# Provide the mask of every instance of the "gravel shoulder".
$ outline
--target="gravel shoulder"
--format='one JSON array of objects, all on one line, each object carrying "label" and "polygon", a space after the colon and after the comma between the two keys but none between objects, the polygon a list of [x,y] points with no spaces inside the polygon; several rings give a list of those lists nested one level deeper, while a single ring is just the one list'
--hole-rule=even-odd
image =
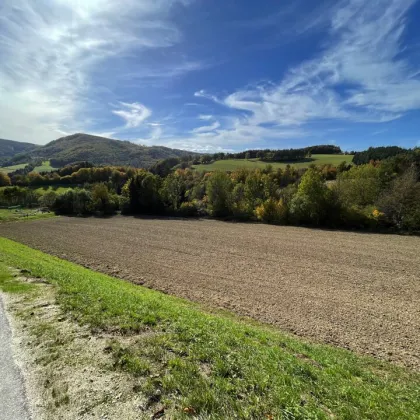
[{"label": "gravel shoulder", "polygon": [[129,280],[168,293],[229,310],[275,325],[283,330],[321,342],[329,343],[420,370],[420,238],[399,236],[315,230],[310,229],[251,224],[228,223],[210,220],[157,219],[122,217],[107,219],[82,219],[61,217],[24,223],[4,224],[0,225],[0,235],[96,270]]},{"label": "gravel shoulder", "polygon": [[[106,350],[112,340],[116,340],[123,345],[132,338],[102,334],[93,335],[87,326],[81,326],[63,312],[57,304],[56,289],[41,279],[21,276],[17,270],[19,281],[36,286],[36,293],[4,294],[5,305],[13,334],[13,341],[16,359],[22,367],[27,392],[24,396],[20,373],[11,365],[10,354],[5,353],[6,346],[0,348],[0,420],[52,420],[125,419],[129,420],[150,419],[153,413],[147,410],[140,411],[139,407],[144,406],[146,398],[140,393],[134,392],[133,388],[137,383],[136,379],[115,368],[112,355]],[[0,338],[4,339],[2,327],[0,331]],[[26,406],[30,407],[30,417],[26,410]],[[3,369],[7,362],[6,370]]]},{"label": "gravel shoulder", "polygon": [[12,339],[12,335],[3,300],[4,298],[3,294],[0,294],[0,379],[0,420],[29,420],[30,416],[28,411],[24,385],[20,370],[15,361],[14,354],[14,348]]}]

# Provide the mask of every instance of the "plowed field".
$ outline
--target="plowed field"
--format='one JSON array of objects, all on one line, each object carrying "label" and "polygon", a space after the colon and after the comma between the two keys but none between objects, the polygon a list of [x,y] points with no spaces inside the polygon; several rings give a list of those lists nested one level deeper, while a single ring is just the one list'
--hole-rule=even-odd
[{"label": "plowed field", "polygon": [[61,218],[0,225],[0,235],[91,268],[169,293],[217,307],[221,307],[274,325],[284,330],[321,342],[329,343],[417,369],[420,367],[420,238],[397,236],[327,231],[253,224],[238,224],[207,220],[156,219],[120,217],[106,219]]}]

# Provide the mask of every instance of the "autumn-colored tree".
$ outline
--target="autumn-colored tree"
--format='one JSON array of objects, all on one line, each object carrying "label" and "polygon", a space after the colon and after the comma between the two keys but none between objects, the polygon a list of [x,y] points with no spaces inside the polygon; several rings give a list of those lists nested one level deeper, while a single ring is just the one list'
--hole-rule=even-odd
[{"label": "autumn-colored tree", "polygon": [[6,186],[10,186],[11,185],[11,181],[9,176],[5,173],[1,171],[0,172],[0,187]]}]

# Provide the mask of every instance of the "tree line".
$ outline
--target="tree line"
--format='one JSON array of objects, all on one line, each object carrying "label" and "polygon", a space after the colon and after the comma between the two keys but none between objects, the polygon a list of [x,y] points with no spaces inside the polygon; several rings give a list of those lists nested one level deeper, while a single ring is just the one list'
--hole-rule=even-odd
[{"label": "tree line", "polygon": [[309,147],[294,149],[253,149],[235,153],[231,153],[217,152],[219,153],[201,155],[194,158],[194,164],[207,163],[219,160],[234,159],[259,159],[268,162],[294,162],[301,161],[307,158],[310,158],[312,154],[342,154],[342,151],[340,147],[333,145],[318,145]]},{"label": "tree line", "polygon": [[353,158],[353,163],[357,165],[369,163],[371,161],[381,161],[388,158],[403,154],[411,154],[416,152],[410,149],[406,149],[396,146],[386,146],[384,147],[369,147],[367,150],[359,152],[355,152]]},{"label": "tree line", "polygon": [[121,167],[111,166],[105,166],[95,167],[92,163],[86,162],[79,162],[64,167],[55,171],[37,173],[39,172],[29,171],[26,168],[18,170],[8,175],[4,174],[0,180],[0,186],[14,185],[23,187],[28,186],[69,185],[78,185],[88,183],[111,182],[115,187],[119,191],[128,178],[132,177],[136,171],[135,168],[120,166]]},{"label": "tree line", "polygon": [[60,177],[70,177],[78,186],[60,194],[51,191],[34,198],[34,188],[14,186],[0,189],[0,205],[27,204],[34,200],[60,214],[88,215],[93,214],[113,214],[119,210],[124,214],[171,215],[187,217],[202,216],[245,221],[258,221],[274,224],[320,226],[335,228],[351,228],[375,230],[384,229],[420,231],[420,150],[416,149],[412,154],[401,154],[379,162],[375,161],[355,166],[342,164],[337,167],[326,165],[320,167],[312,166],[308,169],[297,169],[289,165],[285,168],[274,169],[269,165],[264,169],[240,169],[229,173],[225,172],[202,173],[188,168],[178,168],[163,176],[146,170],[128,169],[124,172],[113,168],[80,168],[74,172]]}]

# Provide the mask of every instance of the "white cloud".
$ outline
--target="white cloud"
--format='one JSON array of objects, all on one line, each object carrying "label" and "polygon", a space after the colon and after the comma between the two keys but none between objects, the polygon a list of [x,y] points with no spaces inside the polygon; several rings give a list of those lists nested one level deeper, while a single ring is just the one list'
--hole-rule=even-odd
[{"label": "white cloud", "polygon": [[124,109],[111,111],[116,115],[120,117],[126,121],[126,128],[134,128],[139,126],[148,118],[152,115],[152,111],[142,104],[138,103],[131,103],[120,102],[120,104]]},{"label": "white cloud", "polygon": [[216,121],[210,125],[198,127],[192,130],[193,133],[206,133],[211,132],[219,128],[220,127],[220,123],[217,121]]},{"label": "white cloud", "polygon": [[[254,147],[256,142],[260,142],[264,140],[278,141],[281,148],[280,142],[301,138],[308,135],[308,132],[300,128],[265,127],[252,125],[244,125],[244,122],[237,118],[226,118],[222,124],[218,122],[222,128],[218,129],[208,125],[205,129],[198,131],[193,131],[187,136],[180,133],[167,131],[161,133],[160,139],[154,139],[154,143],[150,143],[150,139],[142,139],[143,144],[159,144],[171,147],[203,153],[209,152],[226,151],[231,151],[238,148],[244,149]],[[213,132],[208,130],[213,128]]]},{"label": "white cloud", "polygon": [[338,120],[356,122],[384,122],[396,119],[411,110],[420,109],[420,83],[418,70],[399,54],[403,51],[402,38],[406,24],[405,15],[415,0],[351,0],[341,2],[330,16],[330,41],[327,47],[315,58],[289,70],[280,82],[276,84],[270,83],[239,90],[224,97],[218,97],[203,90],[196,92],[195,97],[204,98],[244,113],[237,123],[236,133],[243,131],[257,133],[257,127],[271,125],[272,128],[259,133],[265,136],[276,133],[280,127],[292,129],[316,120]]},{"label": "white cloud", "polygon": [[196,97],[199,97],[208,99],[212,100],[217,103],[219,103],[220,102],[218,98],[214,95],[208,94],[205,90],[201,90],[194,93],[195,98]]},{"label": "white cloud", "polygon": [[183,76],[188,73],[201,70],[209,66],[201,61],[189,61],[181,62],[183,61],[175,63],[159,63],[158,67],[142,62],[138,67],[131,67],[129,72],[127,72],[115,76],[120,80],[144,80],[144,84],[149,84],[152,79],[172,79]]},{"label": "white cloud", "polygon": [[[90,115],[95,110],[104,111],[103,105],[95,100],[94,92],[108,89],[106,85],[93,83],[93,72],[106,72],[107,66],[100,66],[105,60],[122,56],[134,50],[140,58],[143,51],[172,46],[181,39],[180,31],[169,21],[170,7],[176,3],[188,4],[185,0],[125,0],[123,6],[118,1],[110,0],[3,0],[0,7],[0,56],[2,64],[0,68],[0,137],[44,143],[58,137],[62,132],[89,131],[95,130]],[[188,68],[177,68],[176,72],[187,71]],[[116,75],[112,74],[102,80],[107,80]],[[191,63],[189,69],[199,64]]]},{"label": "white cloud", "polygon": [[[116,99],[101,102],[95,95],[118,90],[125,82],[152,84],[166,78],[170,80],[207,67],[201,61],[164,49],[181,42],[182,32],[170,21],[171,7],[177,3],[187,5],[188,0],[124,0],[124,7],[115,0],[2,0],[0,11],[0,137],[42,143],[66,134],[78,131],[99,132],[106,131],[118,137],[118,130],[103,124],[110,112],[107,105]],[[152,121],[150,109],[130,98],[111,111],[125,121],[124,135],[131,129],[137,136],[146,133],[145,141],[199,150],[205,150],[235,147],[250,147],[264,140],[279,141],[301,138],[309,134],[308,124],[319,120],[332,120],[350,122],[383,122],[398,119],[410,110],[420,109],[420,73],[404,54],[404,32],[408,23],[407,12],[415,0],[340,0],[336,6],[322,16],[322,26],[318,21],[317,28],[329,26],[328,39],[320,52],[314,52],[314,58],[290,69],[274,83],[266,83],[244,88],[222,95],[203,90],[196,91],[194,102],[185,103],[185,110],[200,107],[201,114],[191,118],[206,122],[194,129],[181,127],[180,119],[165,121],[164,129],[159,125],[163,120]],[[125,57],[136,58],[137,67],[118,67],[122,72],[112,72],[107,66]],[[295,24],[307,30],[314,17],[310,13]],[[270,14],[269,19],[254,23],[271,26],[278,23]],[[221,105],[226,116],[212,108]],[[165,52],[152,57],[151,49]],[[202,99],[213,101],[210,109]],[[161,64],[162,56],[171,57]],[[102,120],[95,120],[95,115],[102,115]]]}]

